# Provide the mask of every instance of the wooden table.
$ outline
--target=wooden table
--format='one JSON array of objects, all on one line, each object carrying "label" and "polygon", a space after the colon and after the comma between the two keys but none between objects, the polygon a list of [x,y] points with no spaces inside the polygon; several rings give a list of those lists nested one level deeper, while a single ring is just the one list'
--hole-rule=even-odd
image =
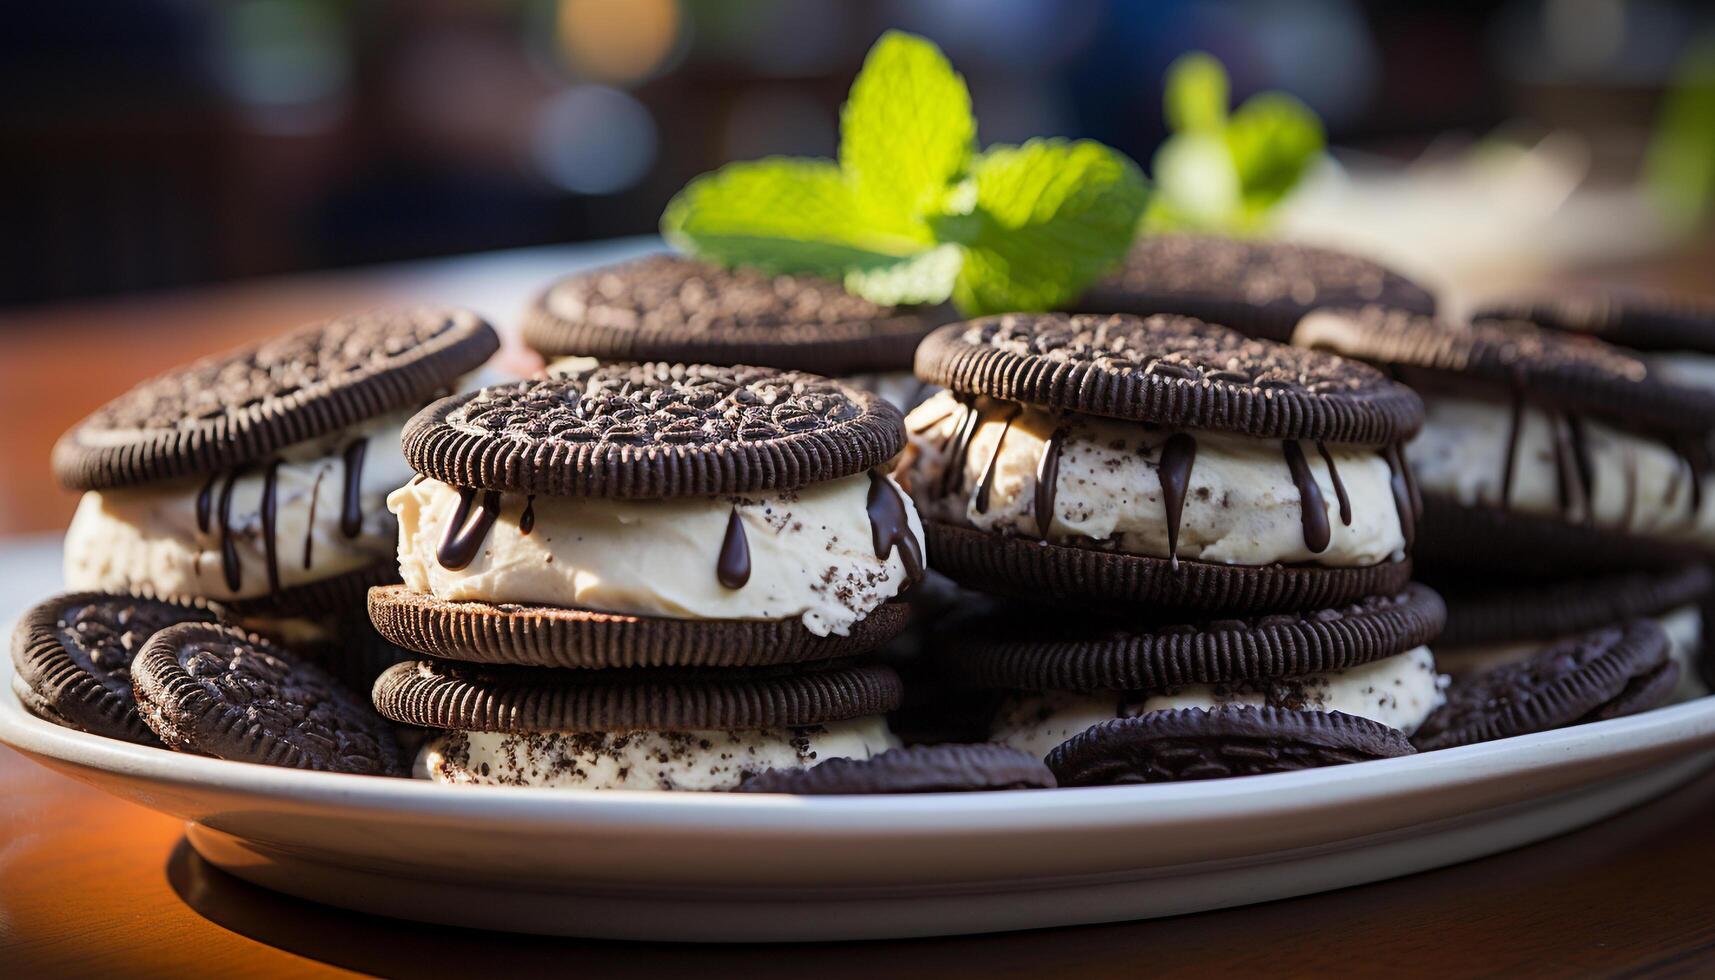
[{"label": "wooden table", "polygon": [[[1170,920],[984,937],[807,947],[658,947],[497,935],[404,923],[326,908],[268,893],[218,872],[189,851],[176,821],[94,791],[0,748],[0,971],[11,976],[74,974],[164,975],[211,974],[276,975],[344,971],[396,975],[488,972],[656,975],[679,973],[838,977],[1099,975],[1364,972],[1416,975],[1679,975],[1715,972],[1715,772],[1645,807],[1577,833],[1478,862],[1340,892]],[[321,315],[390,301],[466,302],[507,326],[528,293],[574,257],[575,249],[545,249],[0,316],[0,511],[0,533],[59,528],[70,514],[73,498],[54,489],[45,460],[54,437],[84,413],[148,372]],[[1710,249],[1610,277],[1691,285],[1708,274]],[[0,597],[12,609],[34,597]]]}]

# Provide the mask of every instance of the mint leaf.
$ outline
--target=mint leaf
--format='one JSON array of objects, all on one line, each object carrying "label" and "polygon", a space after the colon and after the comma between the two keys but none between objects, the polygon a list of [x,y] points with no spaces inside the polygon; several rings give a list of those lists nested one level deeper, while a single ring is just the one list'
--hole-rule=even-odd
[{"label": "mint leaf", "polygon": [[922,228],[922,215],[939,208],[948,184],[962,173],[974,150],[975,128],[968,88],[933,42],[903,32],[889,31],[872,47],[841,111],[840,164],[863,204],[877,216],[905,229]]},{"label": "mint leaf", "polygon": [[846,290],[876,303],[890,306],[901,305],[938,304],[948,301],[964,260],[964,251],[956,244],[945,244],[892,264],[866,269],[855,269],[846,273],[844,283]]},{"label": "mint leaf", "polygon": [[1317,116],[1298,99],[1284,93],[1266,92],[1249,98],[1233,115],[1224,135],[1239,182],[1246,212],[1249,216],[1258,217],[1286,196],[1320,155],[1325,145],[1324,131]]},{"label": "mint leaf", "polygon": [[849,182],[832,161],[777,157],[732,164],[693,180],[669,202],[660,224],[664,237],[677,248],[718,263],[759,267],[768,271],[842,278],[848,271],[887,267],[926,249],[931,243],[878,228],[868,220]]},{"label": "mint leaf", "polygon": [[1052,308],[1073,300],[1094,279],[1122,258],[1128,249],[1147,197],[1146,183],[1135,164],[1119,152],[1093,141],[1033,140],[1021,146],[995,146],[975,160],[970,168],[975,202],[969,214],[947,216],[934,222],[938,237],[963,244],[966,256],[954,287],[953,299],[966,315]]},{"label": "mint leaf", "polygon": [[1212,230],[1225,228],[1242,208],[1243,196],[1240,175],[1235,167],[1228,142],[1220,132],[1191,132],[1172,136],[1160,146],[1151,164],[1157,191],[1152,198],[1146,227],[1153,229],[1189,229]]},{"label": "mint leaf", "polygon": [[1171,130],[1178,133],[1217,131],[1227,123],[1229,96],[1229,82],[1225,69],[1217,59],[1205,52],[1192,52],[1181,56],[1169,65],[1164,82],[1164,109],[1166,122]]}]

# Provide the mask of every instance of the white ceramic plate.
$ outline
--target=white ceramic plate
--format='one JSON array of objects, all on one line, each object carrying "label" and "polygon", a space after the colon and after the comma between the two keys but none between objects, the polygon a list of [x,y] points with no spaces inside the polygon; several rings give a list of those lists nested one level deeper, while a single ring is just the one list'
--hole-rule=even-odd
[{"label": "white ceramic plate", "polygon": [[[985,794],[825,798],[619,792],[576,794],[512,788],[454,788],[417,781],[304,772],[174,754],[60,728],[27,714],[12,693],[9,657],[0,666],[0,739],[56,770],[188,822],[187,838],[205,859],[251,882],[312,900],[395,917],[516,931],[653,940],[819,940],[955,934],[1143,918],[1251,903],[1368,882],[1479,857],[1576,828],[1667,791],[1707,767],[1715,750],[1715,697],[1612,721],[1411,757],[1301,772],[1197,783]],[[0,547],[0,567],[11,582],[56,580],[57,549]],[[22,594],[9,591],[3,601],[16,612]]]}]

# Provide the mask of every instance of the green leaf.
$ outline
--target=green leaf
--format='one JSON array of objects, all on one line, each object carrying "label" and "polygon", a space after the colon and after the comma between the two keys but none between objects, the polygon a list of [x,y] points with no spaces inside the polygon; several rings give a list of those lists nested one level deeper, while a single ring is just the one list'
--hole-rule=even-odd
[{"label": "green leaf", "polygon": [[717,263],[758,267],[773,272],[843,277],[848,271],[888,267],[929,247],[922,239],[893,234],[868,222],[849,182],[831,160],[776,157],[732,164],[695,179],[668,203],[660,226],[665,239],[682,250]]},{"label": "green leaf", "polygon": [[945,244],[887,266],[849,271],[845,276],[844,285],[848,291],[882,305],[940,304],[947,301],[951,295],[965,255],[964,250],[956,244]]},{"label": "green leaf", "polygon": [[1191,52],[1181,56],[1169,65],[1164,83],[1164,109],[1166,121],[1170,129],[1178,133],[1219,131],[1226,123],[1228,114],[1229,86],[1227,73],[1219,61],[1205,52]]},{"label": "green leaf", "polygon": [[1281,92],[1267,92],[1251,97],[1234,114],[1224,134],[1237,173],[1245,208],[1249,215],[1259,215],[1271,208],[1289,193],[1324,149],[1325,137],[1320,121],[1312,111],[1296,98]]},{"label": "green leaf", "polygon": [[1191,132],[1171,136],[1158,150],[1151,164],[1157,190],[1151,201],[1149,228],[1162,230],[1226,230],[1242,209],[1243,195],[1241,180],[1227,142],[1220,133]]},{"label": "green leaf", "polygon": [[1715,35],[1709,35],[1687,46],[1664,98],[1647,151],[1644,172],[1646,190],[1672,229],[1683,233],[1693,231],[1702,217],[1715,207]]},{"label": "green leaf", "polygon": [[907,233],[922,229],[922,215],[939,209],[948,184],[962,173],[974,151],[975,127],[967,85],[934,43],[903,32],[889,31],[873,46],[853,84],[841,114],[840,164],[865,209],[883,226]]},{"label": "green leaf", "polygon": [[975,160],[971,168],[975,207],[969,214],[948,216],[934,222],[939,237],[963,245],[966,253],[953,292],[953,300],[966,315],[1053,308],[1067,303],[1127,253],[1148,195],[1145,181],[1135,164],[1119,152],[1093,141],[1033,140],[1021,146],[995,146]]}]

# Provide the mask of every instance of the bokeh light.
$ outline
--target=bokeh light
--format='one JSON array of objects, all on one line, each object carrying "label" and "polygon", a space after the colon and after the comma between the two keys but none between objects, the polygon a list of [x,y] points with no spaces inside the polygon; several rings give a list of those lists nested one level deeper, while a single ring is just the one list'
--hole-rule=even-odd
[{"label": "bokeh light", "polygon": [[658,140],[656,125],[648,110],[637,99],[617,89],[599,85],[578,85],[548,99],[537,112],[532,143],[535,161],[543,176],[559,187],[580,194],[595,195],[615,193],[637,184],[648,172],[656,157]]}]

